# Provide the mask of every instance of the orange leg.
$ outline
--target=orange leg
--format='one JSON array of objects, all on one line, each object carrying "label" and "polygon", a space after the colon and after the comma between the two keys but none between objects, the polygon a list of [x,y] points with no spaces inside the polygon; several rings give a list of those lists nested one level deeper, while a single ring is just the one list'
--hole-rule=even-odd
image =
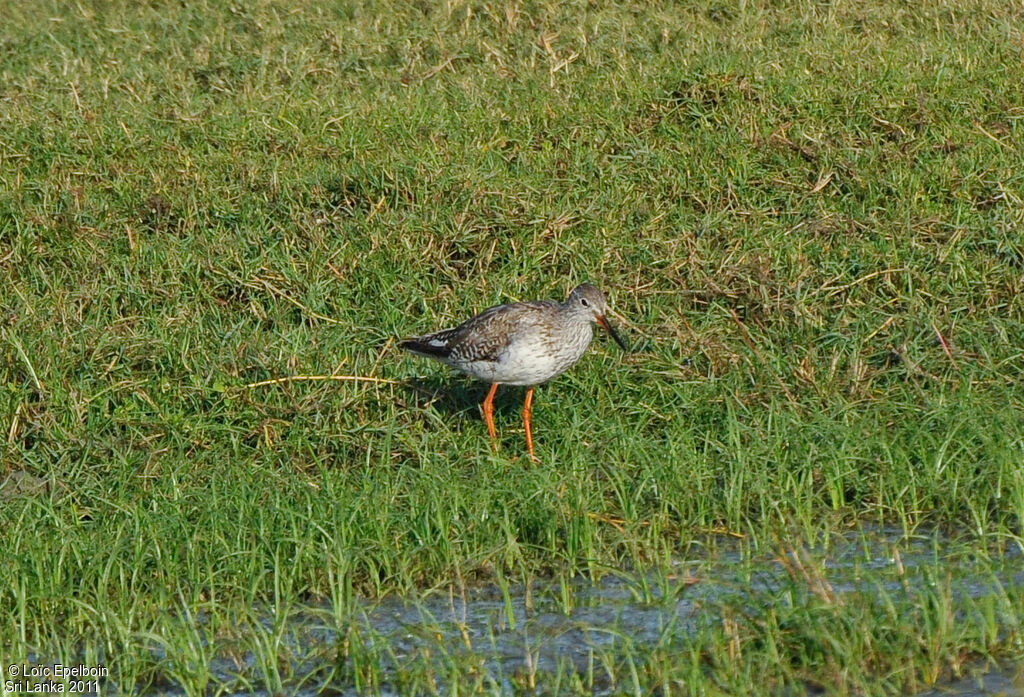
[{"label": "orange leg", "polygon": [[523,408],[523,418],[527,445],[529,456],[532,462],[536,463],[540,461],[534,454],[533,442],[531,430],[531,409],[532,405],[534,388],[531,386],[526,391]]},{"label": "orange leg", "polygon": [[497,452],[497,435],[493,417],[493,401],[498,387],[498,383],[493,383],[483,403],[483,412],[494,452]]}]

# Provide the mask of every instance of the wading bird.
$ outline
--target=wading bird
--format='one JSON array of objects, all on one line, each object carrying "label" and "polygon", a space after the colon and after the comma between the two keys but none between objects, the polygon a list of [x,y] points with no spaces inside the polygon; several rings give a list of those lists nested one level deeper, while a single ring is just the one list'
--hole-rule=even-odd
[{"label": "wading bird", "polygon": [[565,301],[527,301],[501,305],[487,309],[456,327],[400,341],[400,347],[415,354],[438,360],[473,377],[492,383],[482,407],[492,445],[497,451],[497,436],[493,418],[493,401],[499,384],[527,386],[522,412],[528,452],[532,461],[537,462],[534,452],[530,421],[534,387],[561,374],[577,362],[592,342],[594,322],[601,324],[624,351],[628,348],[606,319],[607,302],[604,294],[595,286],[585,283],[574,288]]}]

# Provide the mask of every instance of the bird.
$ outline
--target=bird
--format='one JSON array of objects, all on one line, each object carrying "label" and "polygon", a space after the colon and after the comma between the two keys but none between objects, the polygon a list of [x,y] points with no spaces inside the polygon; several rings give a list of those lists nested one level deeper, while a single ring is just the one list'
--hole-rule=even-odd
[{"label": "bird", "polygon": [[499,385],[526,386],[522,413],[528,454],[532,462],[540,462],[535,454],[531,428],[531,410],[535,386],[556,377],[570,368],[580,359],[592,341],[594,322],[606,330],[623,350],[628,352],[627,346],[606,318],[607,301],[601,290],[587,282],[573,288],[564,302],[546,300],[514,302],[489,308],[453,328],[401,340],[398,346],[414,354],[437,360],[473,377],[492,384],[481,406],[493,449],[497,453],[497,434],[493,417],[493,401]]}]

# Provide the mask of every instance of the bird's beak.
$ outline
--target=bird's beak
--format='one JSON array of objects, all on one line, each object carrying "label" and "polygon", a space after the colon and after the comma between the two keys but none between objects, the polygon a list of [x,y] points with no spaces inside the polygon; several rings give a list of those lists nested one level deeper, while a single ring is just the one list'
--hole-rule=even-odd
[{"label": "bird's beak", "polygon": [[629,350],[624,342],[610,324],[604,315],[599,315],[595,318],[602,328],[609,332],[609,333],[616,342],[624,351],[628,352]]}]

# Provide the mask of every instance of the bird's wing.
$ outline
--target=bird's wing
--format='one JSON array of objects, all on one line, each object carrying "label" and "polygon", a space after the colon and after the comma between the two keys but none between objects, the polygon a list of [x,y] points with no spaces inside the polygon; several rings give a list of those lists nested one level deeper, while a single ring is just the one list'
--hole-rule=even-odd
[{"label": "bird's wing", "polygon": [[534,323],[528,321],[529,317],[542,315],[557,310],[558,304],[550,301],[528,301],[491,307],[454,328],[403,341],[401,347],[419,354],[444,360],[467,361],[498,361],[501,351],[515,339],[516,335],[531,328]]}]

